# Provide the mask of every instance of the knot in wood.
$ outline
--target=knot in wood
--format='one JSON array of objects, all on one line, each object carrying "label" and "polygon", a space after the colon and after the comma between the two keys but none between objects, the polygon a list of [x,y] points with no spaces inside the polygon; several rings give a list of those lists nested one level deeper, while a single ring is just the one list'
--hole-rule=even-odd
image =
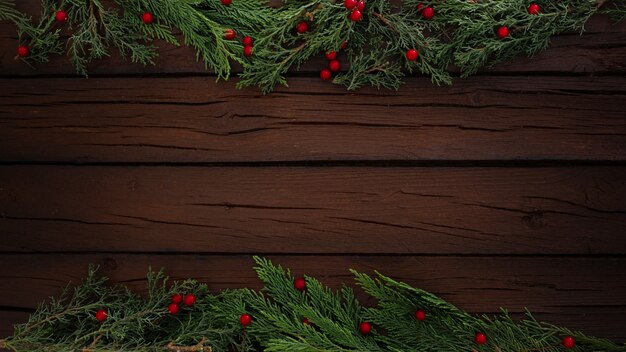
[{"label": "knot in wood", "polygon": [[481,94],[480,90],[477,90],[470,94],[470,101],[473,107],[474,106],[480,106],[481,104],[482,99],[481,98]]},{"label": "knot in wood", "polygon": [[112,271],[117,269],[118,267],[118,265],[115,259],[113,258],[107,257],[102,260],[102,267],[107,271]]},{"label": "knot in wood", "polygon": [[543,213],[540,211],[532,211],[534,212],[529,212],[529,213],[522,217],[522,222],[532,229],[536,229],[543,228],[547,226],[546,220],[543,216]]}]

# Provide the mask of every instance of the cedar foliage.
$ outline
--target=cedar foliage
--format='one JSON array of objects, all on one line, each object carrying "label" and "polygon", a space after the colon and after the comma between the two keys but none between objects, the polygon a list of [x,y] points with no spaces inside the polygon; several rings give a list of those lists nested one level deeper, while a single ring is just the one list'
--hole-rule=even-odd
[{"label": "cedar foliage", "polygon": [[[66,289],[60,298],[41,305],[25,324],[16,325],[14,335],[0,342],[0,346],[15,351],[73,351],[92,352],[132,351],[136,352],[167,351],[314,351],[354,352],[359,351],[564,351],[561,341],[564,336],[573,336],[577,344],[571,351],[626,351],[626,346],[620,346],[609,341],[537,321],[528,312],[525,320],[515,321],[504,311],[497,317],[471,315],[430,293],[397,281],[378,273],[374,277],[352,270],[357,284],[366,294],[376,299],[377,305],[367,308],[360,304],[351,288],[346,286],[335,292],[312,277],[306,277],[306,290],[302,292],[294,288],[294,278],[290,272],[266,259],[255,257],[257,275],[265,285],[261,291],[241,289],[210,292],[207,286],[194,280],[171,282],[161,271],[148,273],[146,294],[141,296],[120,285],[108,286],[106,278],[98,277],[95,266],[90,267],[86,278],[78,287]],[[177,315],[170,314],[167,309],[171,295],[192,293],[199,299],[191,308],[183,306]],[[375,327],[369,335],[360,334],[359,323],[369,321]],[[244,329],[238,319],[244,312],[252,315],[252,323]],[[474,334],[479,331],[487,335],[487,344],[477,345],[474,341]],[[94,318],[98,309],[107,309],[108,319],[101,323]],[[418,321],[414,316],[418,308],[427,311],[426,321]]]},{"label": "cedar foliage", "polygon": [[[626,0],[618,0],[605,4],[605,0],[438,0],[405,0],[400,4],[384,0],[367,0],[361,21],[352,22],[342,0],[285,0],[278,6],[270,6],[262,0],[235,0],[229,7],[216,0],[42,0],[42,12],[36,22],[15,10],[13,0],[0,0],[0,21],[13,22],[17,26],[20,44],[29,46],[32,55],[21,59],[32,66],[47,61],[53,55],[66,53],[79,74],[87,75],[90,61],[109,56],[112,50],[117,50],[123,58],[146,65],[153,64],[158,52],[156,39],[176,45],[181,41],[195,49],[199,60],[220,79],[229,78],[233,62],[243,66],[238,87],[257,86],[266,94],[279,85],[288,85],[286,74],[313,58],[330,51],[339,51],[345,42],[343,71],[335,75],[333,82],[352,90],[367,85],[396,89],[401,86],[403,75],[417,73],[430,76],[434,84],[452,84],[450,67],[457,67],[462,78],[474,74],[480,69],[510,60],[519,55],[532,56],[548,47],[552,35],[567,32],[582,32],[588,19],[598,11],[609,13],[617,22],[626,18]],[[243,56],[242,36],[252,36],[255,40],[252,57]],[[434,7],[435,18],[425,19],[417,9],[417,5]],[[59,9],[68,13],[68,23],[55,22],[54,15]],[[503,39],[497,38],[496,29],[507,25],[512,35]],[[408,61],[404,55],[409,48],[419,50],[419,59]],[[527,10],[530,3],[537,3],[541,8],[541,14],[531,15]],[[309,23],[309,31],[297,34],[296,27],[301,20]],[[151,12],[155,20],[150,25],[141,22],[141,14]],[[223,36],[227,29],[235,30],[239,37],[229,41]],[[62,27],[71,33],[67,39],[60,36]]]},{"label": "cedar foliage", "polygon": [[[353,91],[365,85],[398,89],[405,74],[418,73],[429,76],[434,84],[452,84],[451,68],[456,66],[462,78],[474,74],[484,67],[489,67],[520,55],[532,56],[546,48],[552,36],[564,32],[582,32],[588,19],[598,11],[609,13],[617,22],[626,18],[626,0],[616,0],[607,4],[604,0],[537,0],[542,12],[534,16],[528,13],[529,0],[405,0],[399,5],[387,0],[367,0],[361,21],[353,22],[349,17],[350,12],[340,0],[286,0],[279,6],[270,6],[262,0],[235,0],[229,7],[218,0],[42,0],[42,13],[36,21],[17,11],[12,0],[0,0],[0,21],[13,22],[17,27],[20,45],[27,45],[32,53],[21,60],[32,66],[48,61],[51,56],[66,53],[79,74],[87,75],[90,62],[110,56],[111,50],[117,50],[123,58],[146,65],[153,64],[158,54],[157,39],[179,46],[181,40],[196,50],[196,57],[220,79],[228,79],[234,62],[243,66],[238,87],[257,86],[265,93],[271,92],[277,85],[288,85],[286,75],[290,70],[297,69],[312,58],[330,51],[339,51],[344,43],[342,71],[334,76],[333,82]],[[251,35],[255,40],[252,57],[245,57],[240,38]],[[417,6],[430,6],[436,11],[433,19],[424,19]],[[501,25],[511,29],[511,36],[502,39],[497,37],[496,31]],[[67,23],[56,22],[53,15],[61,9],[69,15]],[[408,61],[404,55],[409,48],[419,50],[419,59]],[[296,27],[301,20],[309,23],[309,31],[297,34]],[[146,12],[153,14],[155,22],[148,24],[142,22],[141,15]],[[233,41],[224,37],[225,30],[233,30],[239,35]],[[66,39],[61,36],[62,27],[71,33]]]}]

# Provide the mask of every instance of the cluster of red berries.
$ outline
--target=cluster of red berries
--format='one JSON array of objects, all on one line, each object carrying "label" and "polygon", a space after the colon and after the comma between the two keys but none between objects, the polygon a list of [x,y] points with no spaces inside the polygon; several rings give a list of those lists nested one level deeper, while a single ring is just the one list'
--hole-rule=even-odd
[{"label": "cluster of red berries", "polygon": [[[496,31],[498,38],[503,39],[509,36],[510,34],[510,30],[509,28],[505,26],[500,26]],[[533,15],[538,15],[541,13],[541,9],[539,5],[535,3],[531,3],[527,9],[528,14]]]},{"label": "cluster of red berries", "polygon": [[177,293],[171,296],[171,302],[168,307],[168,311],[172,314],[177,314],[180,310],[180,306],[183,302],[186,306],[191,307],[195,304],[196,300],[195,295],[191,294],[182,295]]},{"label": "cluster of red berries", "polygon": [[415,6],[415,8],[418,13],[421,13],[422,17],[427,20],[431,20],[434,17],[435,13],[434,8],[430,6],[427,6],[422,3],[421,3]]},{"label": "cluster of red berries", "polygon": [[249,36],[245,36],[242,40],[242,43],[244,46],[243,52],[246,57],[251,57],[253,53],[253,38]]},{"label": "cluster of red berries", "polygon": [[352,22],[357,22],[361,20],[363,16],[363,12],[365,8],[365,1],[363,0],[344,0],[344,7],[349,10],[351,11],[349,15],[350,20],[354,21]]},{"label": "cluster of red berries", "polygon": [[323,80],[327,80],[331,78],[333,72],[337,72],[341,69],[341,65],[340,61],[336,59],[337,57],[337,52],[335,51],[331,51],[325,54],[328,61],[328,66],[320,71],[320,78]]},{"label": "cluster of red berries", "polygon": [[[328,61],[328,66],[320,71],[320,78],[323,80],[328,80],[331,78],[333,73],[339,72],[341,68],[341,62],[337,59],[338,53],[337,51],[330,51],[325,54],[325,56]],[[344,42],[340,48],[344,50],[348,43]]]},{"label": "cluster of red berries", "polygon": [[[243,52],[246,57],[248,57],[252,56],[253,50],[253,40],[250,36],[246,36],[242,38],[242,43],[244,46]],[[224,38],[228,40],[232,40],[236,38],[237,34],[233,29],[226,29],[224,33]]]}]

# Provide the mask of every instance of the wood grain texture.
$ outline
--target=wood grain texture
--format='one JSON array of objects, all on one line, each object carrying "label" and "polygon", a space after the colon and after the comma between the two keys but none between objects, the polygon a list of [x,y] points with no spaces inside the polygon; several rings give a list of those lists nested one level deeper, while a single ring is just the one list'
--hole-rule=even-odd
[{"label": "wood grain texture", "polygon": [[[340,287],[341,283],[351,283],[352,279],[347,269],[352,268],[369,273],[376,269],[392,277],[435,293],[464,309],[474,312],[497,313],[500,307],[505,307],[515,314],[523,312],[524,307],[528,307],[540,318],[575,329],[582,328],[599,336],[626,341],[626,335],[623,327],[626,322],[626,288],[621,280],[626,274],[626,263],[624,259],[564,258],[457,257],[383,256],[272,256],[272,260],[292,269],[295,275],[312,275],[334,288]],[[113,282],[128,284],[140,293],[144,287],[145,272],[151,267],[156,269],[164,266],[173,278],[194,278],[207,283],[214,290],[242,287],[262,287],[252,270],[253,262],[249,256],[161,255],[82,254],[78,255],[0,255],[0,278],[6,286],[0,293],[0,302],[15,308],[34,308],[37,303],[51,295],[57,295],[68,281],[78,282],[85,274],[88,262],[101,264],[103,274],[112,278]],[[373,304],[372,300],[364,300],[368,304]]]},{"label": "wood grain texture", "polygon": [[[586,32],[582,36],[578,33],[563,34],[554,37],[548,50],[541,53],[532,58],[520,57],[512,62],[499,65],[482,72],[495,73],[509,73],[513,72],[530,74],[562,72],[571,73],[618,73],[626,71],[626,63],[623,59],[626,55],[626,23],[613,24],[607,16],[598,15],[591,18],[586,27]],[[185,46],[177,47],[161,42],[156,42],[160,49],[160,56],[155,60],[156,66],[146,66],[123,61],[115,51],[110,58],[93,62],[89,67],[90,75],[127,74],[161,74],[166,73],[189,74],[208,74],[203,63],[196,62],[194,50]],[[0,26],[0,76],[75,75],[75,71],[66,56],[54,56],[49,63],[41,64],[34,70],[15,58],[15,49],[17,45],[16,31],[13,25],[6,23]],[[37,18],[40,4],[39,0],[20,0],[17,7]],[[319,56],[301,67],[301,72],[317,72],[327,64],[321,52]],[[233,72],[238,73],[242,68],[238,65],[233,65]],[[450,71],[457,71],[453,67]]]},{"label": "wood grain texture", "polygon": [[451,87],[434,87],[428,79],[413,78],[398,92],[365,89],[354,95],[313,78],[295,78],[290,86],[264,97],[253,89],[237,91],[232,83],[215,84],[210,77],[52,79],[0,79],[0,162],[200,162],[350,160],[626,160],[626,85],[623,77],[550,77],[503,76],[499,77],[478,77],[461,81]]},{"label": "wood grain texture", "polygon": [[584,254],[622,253],[626,252],[626,167],[502,168],[363,168],[215,167],[122,167],[0,166],[0,231],[3,235],[0,251],[19,252],[133,251],[158,252],[249,253],[383,253]]},{"label": "wood grain texture", "polygon": [[[585,34],[556,35],[549,49],[532,59],[519,58],[449,87],[434,87],[426,77],[408,77],[399,92],[365,89],[353,93],[319,80],[316,72],[326,63],[321,55],[303,67],[301,73],[290,73],[290,86],[263,97],[256,89],[235,90],[233,81],[216,83],[188,47],[163,46],[155,67],[123,63],[117,55],[91,64],[91,79],[77,78],[66,57],[56,57],[34,71],[15,59],[16,35],[12,25],[0,24],[0,281],[0,337],[11,334],[11,324],[23,322],[37,303],[85,275],[87,263],[100,263],[104,275],[141,291],[147,267],[165,267],[174,278],[196,277],[216,289],[259,286],[249,254],[264,254],[302,274],[314,275],[335,288],[351,280],[347,267],[369,272],[376,270],[433,292],[471,312],[495,313],[501,305],[518,317],[525,306],[536,312],[536,318],[618,341],[626,341],[626,166],[626,120],[626,21],[613,26],[605,16],[593,16]],[[33,15],[37,12],[38,0],[23,0],[16,5]]]}]

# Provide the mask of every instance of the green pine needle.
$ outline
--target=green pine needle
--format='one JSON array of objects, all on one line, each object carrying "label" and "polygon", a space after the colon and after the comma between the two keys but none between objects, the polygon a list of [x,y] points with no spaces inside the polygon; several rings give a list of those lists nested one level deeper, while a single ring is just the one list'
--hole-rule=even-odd
[{"label": "green pine needle", "polygon": [[[25,324],[16,325],[14,335],[1,341],[0,345],[15,351],[133,351],[140,352],[188,350],[209,347],[214,351],[261,350],[273,352],[300,351],[333,351],[346,352],[369,351],[562,351],[561,339],[571,335],[577,343],[573,351],[626,351],[626,347],[564,328],[536,321],[528,311],[526,319],[514,321],[504,309],[499,317],[477,316],[466,313],[434,295],[379,274],[375,278],[352,270],[358,285],[378,303],[374,306],[362,307],[351,288],[345,287],[337,291],[331,290],[314,278],[306,277],[306,291],[300,292],[294,286],[294,278],[290,272],[266,259],[255,257],[257,274],[266,287],[261,291],[241,289],[211,293],[206,285],[193,280],[172,283],[162,272],[148,272],[146,294],[139,295],[122,286],[108,286],[106,278],[97,277],[97,268],[92,266],[81,284],[72,289],[68,287],[58,299],[53,298],[41,305]],[[178,314],[170,314],[167,308],[173,294],[194,294],[198,299],[192,307],[182,305]],[[370,335],[360,334],[359,324],[366,321],[374,324]],[[488,337],[485,345],[474,344],[474,334],[480,331]],[[253,322],[244,329],[239,322],[241,314],[250,314]],[[109,317],[103,322],[98,322],[94,315],[99,309],[105,309]],[[416,309],[422,309],[428,313],[425,322],[415,319]]]},{"label": "green pine needle", "polygon": [[[226,79],[230,76],[233,62],[243,66],[237,87],[257,86],[265,93],[269,93],[278,85],[288,85],[287,75],[317,57],[321,58],[327,51],[338,51],[344,42],[347,46],[340,54],[342,72],[336,74],[332,82],[353,90],[367,85],[398,90],[405,75],[428,75],[434,84],[451,84],[453,67],[459,70],[462,78],[522,55],[531,57],[548,47],[551,36],[566,32],[582,32],[588,19],[599,11],[609,14],[617,21],[626,20],[626,1],[616,0],[605,6],[605,0],[566,0],[540,2],[541,11],[537,16],[527,13],[528,0],[406,0],[397,8],[387,0],[367,0],[361,21],[353,22],[349,17],[350,13],[339,0],[285,0],[281,6],[271,7],[263,0],[234,0],[229,7],[218,0],[72,0],[42,0],[42,13],[38,24],[16,10],[12,0],[0,0],[0,20],[16,23],[21,44],[30,47],[31,56],[21,59],[32,66],[48,61],[51,56],[66,52],[79,74],[86,75],[91,62],[111,55],[111,50],[117,50],[122,58],[147,65],[154,64],[160,40],[177,46],[181,42],[196,49],[196,58],[219,78]],[[249,35],[255,40],[252,57],[245,57],[240,39]],[[427,21],[415,8],[419,5],[434,7],[435,16]],[[53,17],[59,8],[67,12],[68,24],[59,24]],[[408,49],[419,50],[419,59],[409,62],[404,56]],[[501,26],[509,27],[510,36],[500,39],[495,32]],[[301,20],[307,22],[309,30],[300,34],[294,29]],[[150,24],[142,23],[141,16],[146,12],[153,14],[154,22]],[[67,27],[71,33],[67,40],[60,39],[60,29]],[[238,37],[230,41],[224,37],[226,30],[234,30]]]}]

